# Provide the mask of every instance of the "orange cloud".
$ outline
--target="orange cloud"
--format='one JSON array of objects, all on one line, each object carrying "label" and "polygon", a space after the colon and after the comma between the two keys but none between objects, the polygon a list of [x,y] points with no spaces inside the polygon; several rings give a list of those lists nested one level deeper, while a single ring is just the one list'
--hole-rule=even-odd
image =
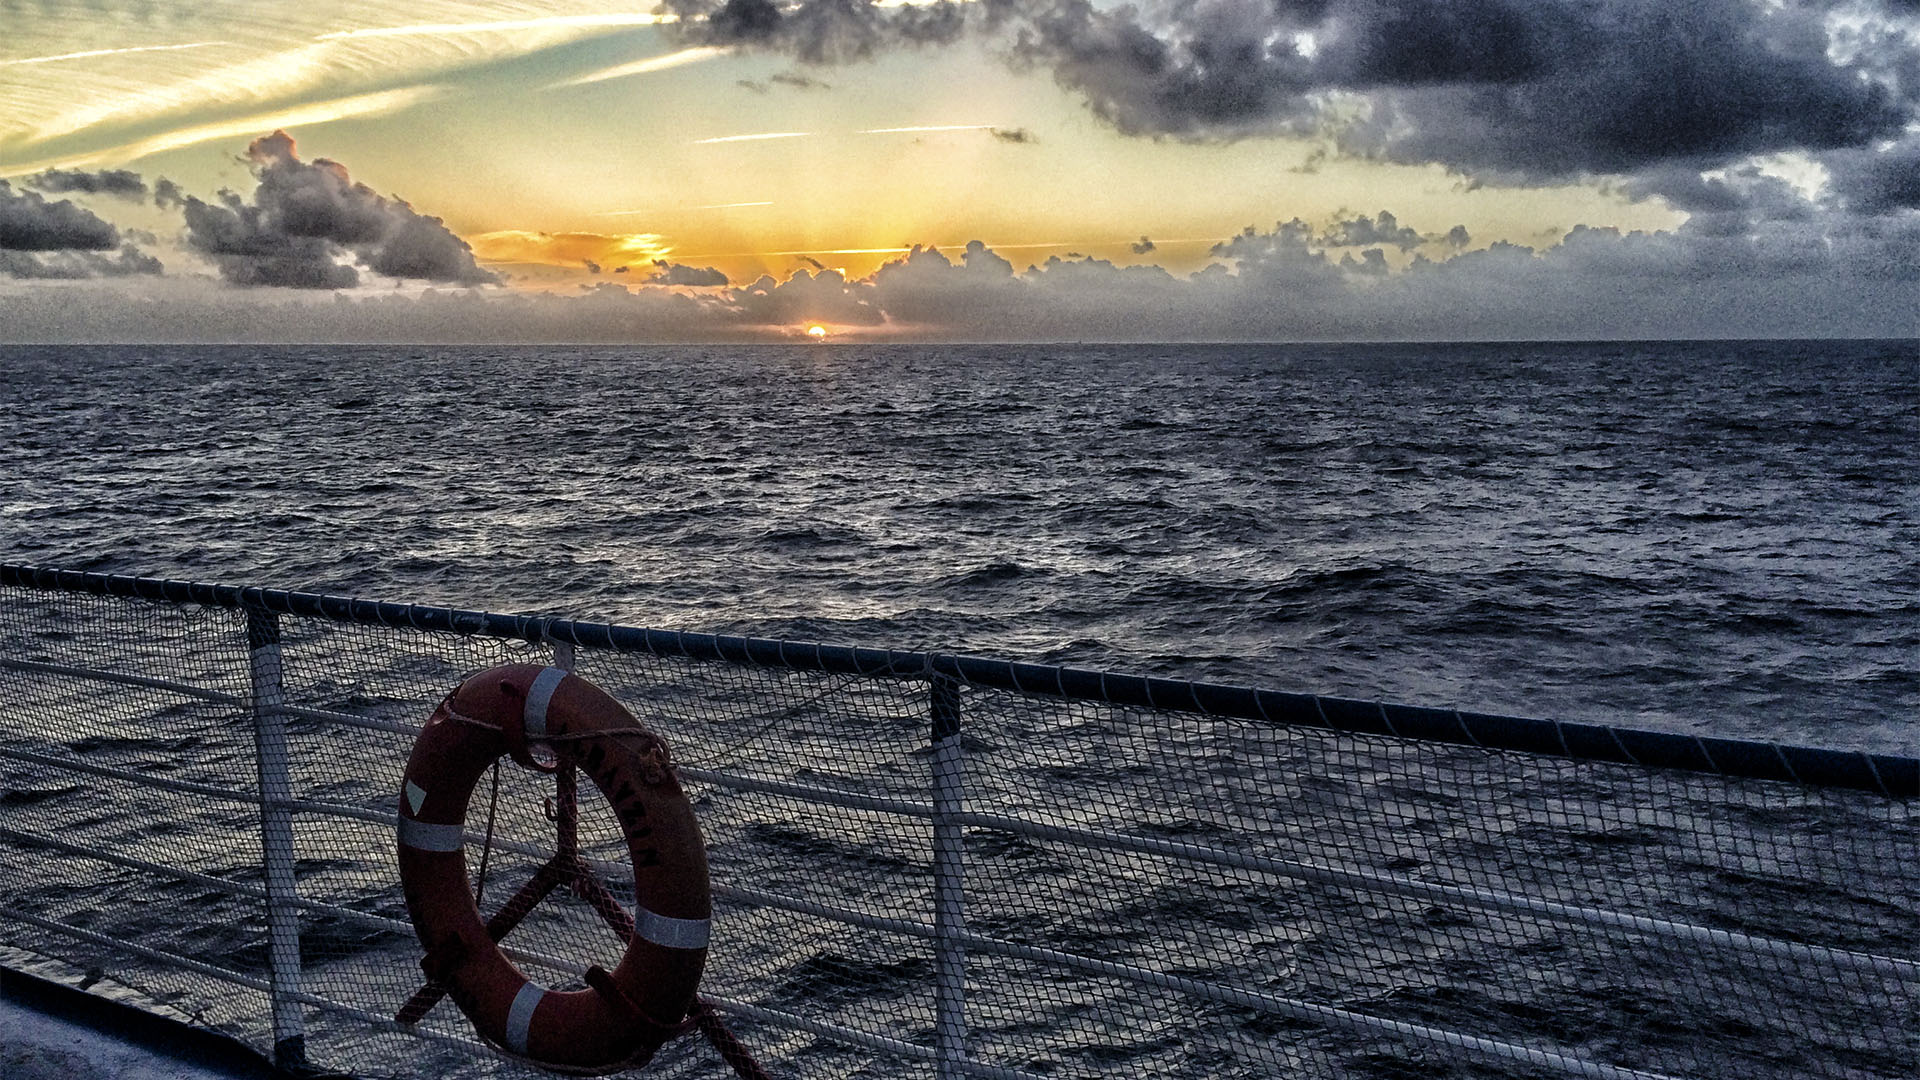
[{"label": "orange cloud", "polygon": [[578,268],[589,262],[612,268],[666,257],[674,250],[662,235],[650,233],[606,234],[590,232],[570,232],[554,233],[523,230],[503,230],[475,235],[467,238],[477,257],[484,263],[499,265],[533,265]]}]

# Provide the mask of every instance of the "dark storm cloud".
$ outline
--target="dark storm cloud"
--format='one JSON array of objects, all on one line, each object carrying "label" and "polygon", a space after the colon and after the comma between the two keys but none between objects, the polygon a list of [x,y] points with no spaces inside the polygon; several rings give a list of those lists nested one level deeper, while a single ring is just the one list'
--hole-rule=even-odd
[{"label": "dark storm cloud", "polygon": [[[7,181],[0,179],[0,276],[21,279],[66,280],[160,274],[161,261],[141,251],[133,241],[154,242],[145,232],[125,233],[96,214],[66,199],[49,200],[36,191],[15,191]],[[89,182],[126,188],[126,177],[137,183],[139,178],[132,173],[114,174],[61,173],[50,171],[30,178],[24,182],[64,191],[87,191]],[[105,185],[90,190],[106,191]]]},{"label": "dark storm cloud", "polygon": [[418,214],[404,201],[386,198],[351,180],[344,166],[328,160],[299,161],[292,138],[280,131],[253,141],[248,152],[258,184],[250,202],[226,190],[212,204],[188,195],[183,198],[187,245],[212,259],[225,279],[238,285],[325,289],[345,288],[359,283],[358,269],[340,260],[351,255],[373,272],[395,277],[465,285],[499,283],[499,277],[477,266],[468,245],[445,228],[438,218]]},{"label": "dark storm cloud", "polygon": [[1830,59],[1822,7],[1791,2],[1775,8],[1746,0],[1702,0],[1678,6],[1661,0],[1330,0],[1313,6],[1233,0],[1183,6],[1164,24],[1142,24],[1128,8],[1105,13],[1083,0],[1051,0],[1017,42],[1017,55],[1052,67],[1057,78],[1123,131],[1204,137],[1314,128],[1327,119],[1322,94],[1341,91],[1362,103],[1360,122],[1334,124],[1345,150],[1384,158],[1535,177],[1626,171],[1655,162],[1854,145],[1899,129],[1908,112],[1887,88]]},{"label": "dark storm cloud", "polygon": [[729,279],[724,273],[712,267],[703,268],[671,263],[666,260],[653,260],[657,272],[646,279],[649,284],[672,286],[705,287],[729,285]]},{"label": "dark storm cloud", "polygon": [[117,228],[91,211],[65,199],[50,201],[35,191],[14,191],[7,181],[0,180],[0,250],[20,252],[101,251],[113,249],[122,242]]},{"label": "dark storm cloud", "polygon": [[1862,214],[1879,215],[1904,210],[1920,209],[1920,136],[1912,136],[1885,149],[1855,151],[1831,156],[1827,161],[1834,191],[1849,207]]},{"label": "dark storm cloud", "polygon": [[[992,36],[1016,65],[1045,69],[1122,133],[1204,139],[1283,133],[1332,133],[1347,153],[1527,180],[1627,172],[1678,160],[1706,167],[1757,153],[1859,147],[1900,132],[1920,95],[1920,60],[1910,39],[1882,30],[1828,27],[1829,0],[1352,0],[1192,0],[1148,6],[1097,6],[1089,0],[982,0],[978,4],[880,7],[865,0],[668,0],[684,34],[697,41],[779,50],[813,63],[863,58],[893,44],[950,41],[969,26]],[[1920,0],[1898,0],[1910,12]]]},{"label": "dark storm cloud", "polygon": [[135,199],[143,199],[149,189],[139,174],[126,170],[104,170],[92,173],[79,170],[49,169],[23,179],[25,185],[45,192],[62,193],[106,194]]},{"label": "dark storm cloud", "polygon": [[1471,244],[1471,235],[1464,225],[1457,224],[1450,229],[1442,241],[1450,248],[1463,249]]},{"label": "dark storm cloud", "polygon": [[1321,238],[1321,244],[1333,247],[1358,246],[1392,246],[1404,251],[1410,250],[1423,242],[1418,230],[1400,225],[1392,212],[1382,210],[1376,218],[1370,219],[1363,215],[1350,219],[1337,219]]},{"label": "dark storm cloud", "polygon": [[1789,150],[1817,151],[1859,145],[1900,130],[1912,109],[1887,86],[1832,58],[1820,8],[1792,2],[1771,10],[1748,0],[1704,0],[1679,6],[1644,0],[1610,0],[1589,20],[1574,20],[1564,5],[1541,5],[1556,18],[1539,20],[1542,60],[1525,79],[1473,78],[1418,89],[1394,82],[1372,97],[1373,117],[1341,133],[1345,148],[1401,161],[1436,162],[1495,175],[1542,177],[1627,172],[1672,161],[1706,165],[1750,155]]}]

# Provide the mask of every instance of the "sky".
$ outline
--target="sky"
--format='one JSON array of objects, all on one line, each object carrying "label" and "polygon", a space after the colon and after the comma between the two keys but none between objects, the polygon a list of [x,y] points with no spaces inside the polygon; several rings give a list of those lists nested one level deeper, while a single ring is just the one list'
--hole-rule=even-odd
[{"label": "sky", "polygon": [[0,341],[438,342],[1438,340],[1920,336],[1920,0],[965,0],[639,0],[287,2],[280,0],[0,0]]}]

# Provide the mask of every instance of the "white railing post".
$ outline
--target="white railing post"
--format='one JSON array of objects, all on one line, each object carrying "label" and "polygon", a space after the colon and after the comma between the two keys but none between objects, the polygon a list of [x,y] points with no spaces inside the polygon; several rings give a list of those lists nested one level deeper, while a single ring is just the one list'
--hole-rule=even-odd
[{"label": "white railing post", "polygon": [[933,840],[935,957],[935,1010],[936,1074],[939,1080],[957,1080],[966,1061],[965,982],[965,936],[963,833],[959,817],[964,811],[964,766],[962,746],[962,713],[959,683],[938,675],[931,680]]},{"label": "white railing post", "polygon": [[282,655],[277,615],[262,609],[248,608],[247,623],[252,704],[261,805],[262,852],[267,903],[274,1056],[277,1065],[290,1068],[305,1065],[304,1016],[297,997],[301,992],[301,962],[288,749],[285,721]]}]

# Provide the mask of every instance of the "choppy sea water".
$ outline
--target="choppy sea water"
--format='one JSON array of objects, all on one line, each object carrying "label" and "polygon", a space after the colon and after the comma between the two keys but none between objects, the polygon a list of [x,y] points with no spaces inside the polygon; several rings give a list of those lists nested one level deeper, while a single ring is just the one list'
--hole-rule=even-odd
[{"label": "choppy sea water", "polygon": [[[53,348],[0,350],[0,560],[726,632],[980,653],[1482,710],[1912,753],[1920,691],[1920,343],[1350,347],[461,349]],[[1124,754],[1099,718],[1014,711],[972,751],[982,799],[1040,819],[1094,813],[1102,823],[1429,878],[1587,897],[1598,906],[1890,955],[1912,956],[1911,814],[1815,800],[1775,802],[1669,777],[1370,749],[1302,752],[1283,733],[1138,730]],[[1131,956],[1142,925],[1187,927],[1153,962],[1388,1016],[1637,1062],[1687,1061],[1701,1039],[1774,1070],[1697,1075],[1898,1075],[1900,1015],[1842,987],[1802,1010],[1800,984],[1719,957],[1510,927],[1497,919],[1238,881],[1195,881],[983,835],[968,846],[982,894],[977,928],[1094,956]],[[830,904],[869,892],[916,919],[923,837],[699,793],[720,876]],[[928,970],[914,951],[762,926],[769,913],[737,905],[722,914],[721,985],[783,1007],[837,1011],[923,998]],[[245,879],[255,862],[250,807],[184,805],[162,829],[144,804],[103,812],[85,784],[15,763],[0,778],[6,819],[37,833],[68,825],[203,873]],[[121,874],[104,885],[35,878],[14,903],[120,934],[179,933],[178,949],[264,975],[254,902]],[[57,702],[22,729],[53,753],[248,783],[252,750],[220,709],[183,710],[164,739],[82,702]],[[1257,1061],[1208,1057],[1144,1005],[1138,1031],[1070,996],[1045,1003],[1043,1030],[1078,1037],[1062,1075],[1265,1075]],[[906,726],[818,727],[762,747],[756,767],[788,780],[835,756],[870,780],[914,781],[924,732],[917,712],[857,709]],[[411,981],[414,941],[318,919],[304,928],[309,980]],[[303,865],[303,891],[403,920],[382,829]],[[339,733],[296,732],[296,778],[322,798],[390,807],[392,758],[343,755]],[[1228,1019],[1231,1041],[1323,1051],[1347,1076],[1410,1076],[1405,1047],[1322,1046],[1256,1015]],[[1788,1020],[1787,1034],[1738,1026],[1684,979],[1697,965]],[[322,707],[358,706],[421,675],[396,669],[347,685],[323,659],[306,676]],[[1025,984],[971,989],[981,1040],[1013,1038],[995,1011]],[[1154,737],[1193,751],[1153,755]]]},{"label": "choppy sea water", "polygon": [[1920,669],[1920,343],[1751,342],[1548,345],[522,348],[17,347],[0,349],[0,555],[8,561],[594,618],[678,629],[978,653],[1527,715],[1915,753]]}]

